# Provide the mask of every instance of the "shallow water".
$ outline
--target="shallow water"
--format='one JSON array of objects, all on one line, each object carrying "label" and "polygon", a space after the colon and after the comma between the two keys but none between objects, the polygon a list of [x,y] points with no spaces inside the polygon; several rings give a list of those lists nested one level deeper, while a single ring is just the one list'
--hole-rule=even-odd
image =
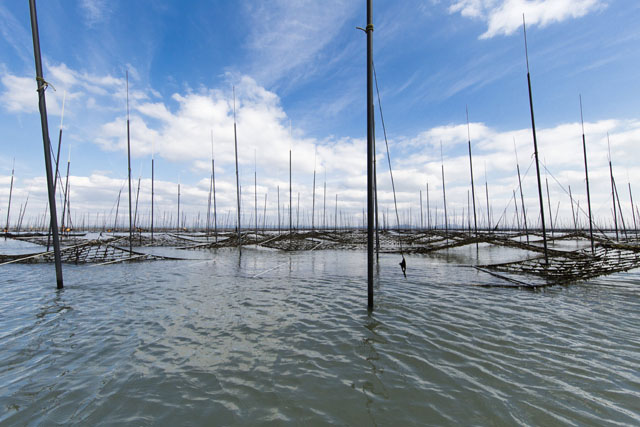
[{"label": "shallow water", "polygon": [[523,253],[506,248],[471,246],[428,256],[408,256],[408,278],[402,278],[398,255],[381,255],[373,314],[366,311],[366,253],[359,251],[322,251],[287,253],[251,249],[181,252],[192,260],[148,262],[102,266],[64,266],[65,290],[56,291],[53,265],[13,265],[0,266],[0,424],[129,424],[198,425],[268,424],[431,425],[559,425],[639,425],[640,417],[640,275],[637,270],[579,284],[536,291],[473,286],[497,280],[467,265],[518,259]]}]

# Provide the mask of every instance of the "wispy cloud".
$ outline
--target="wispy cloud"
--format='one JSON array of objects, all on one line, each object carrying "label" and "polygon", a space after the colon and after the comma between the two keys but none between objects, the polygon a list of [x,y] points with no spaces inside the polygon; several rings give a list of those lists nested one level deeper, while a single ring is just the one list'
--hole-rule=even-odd
[{"label": "wispy cloud", "polygon": [[449,13],[459,13],[465,17],[486,21],[488,29],[479,37],[485,39],[500,35],[511,35],[522,25],[522,14],[526,16],[527,24],[532,25],[546,26],[553,23],[582,17],[591,12],[606,7],[604,0],[456,0],[449,8]]},{"label": "wispy cloud", "polygon": [[31,54],[33,53],[30,34],[28,32],[28,28],[25,28],[1,3],[0,6],[0,33],[5,41],[15,50],[15,52],[25,64],[31,64],[33,60]]},{"label": "wispy cloud", "polygon": [[251,52],[253,66],[249,73],[268,86],[283,79],[300,80],[312,74],[321,63],[331,61],[332,55],[321,58],[324,49],[338,36],[341,29],[352,16],[357,4],[348,0],[330,0],[324,2],[278,0],[271,2],[246,2],[245,6],[250,22],[247,46]]},{"label": "wispy cloud", "polygon": [[107,0],[81,0],[80,5],[84,14],[86,19],[85,22],[90,27],[104,20],[108,17],[109,13],[108,3]]}]

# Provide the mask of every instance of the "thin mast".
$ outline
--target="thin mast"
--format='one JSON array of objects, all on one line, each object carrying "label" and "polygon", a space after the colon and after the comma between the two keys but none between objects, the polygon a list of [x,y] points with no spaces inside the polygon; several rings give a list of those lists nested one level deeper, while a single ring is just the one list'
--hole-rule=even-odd
[{"label": "thin mast", "polygon": [[548,253],[546,232],[544,211],[544,207],[540,174],[539,161],[535,123],[532,95],[531,83],[529,67],[527,42],[526,35],[526,28],[525,19],[523,13],[523,26],[525,49],[527,72],[527,76],[530,108],[532,128],[534,147],[534,152],[536,167],[540,209],[540,214],[542,229],[545,260],[545,264],[548,264]]},{"label": "thin mast", "polygon": [[312,232],[315,228],[315,194],[316,184],[315,186],[316,178],[316,161],[317,149],[316,147],[314,154],[314,166],[313,179],[312,200],[312,223],[311,221]]},{"label": "thin mast", "polygon": [[[527,220],[525,206],[524,202],[523,193],[519,163],[517,152],[516,141],[515,143],[515,136],[513,140],[514,144],[514,148],[516,159],[519,187],[521,199],[521,203],[525,234],[526,234],[527,244],[529,244],[529,238]],[[486,174],[486,169],[485,172]]]},{"label": "thin mast", "polygon": [[[466,113],[468,133],[468,146],[470,167],[472,198],[473,209],[474,225],[474,229],[476,238],[478,237],[477,226],[477,220],[475,198],[475,192],[473,174],[472,157],[470,137],[470,128],[469,119],[468,108],[466,105]],[[478,244],[476,241],[476,245]]]},{"label": "thin mast", "polygon": [[442,142],[440,140],[441,156],[441,171],[442,179],[443,197],[444,215],[445,235],[448,240],[448,220],[447,211],[446,194],[445,181],[444,166],[442,146]]},{"label": "thin mast", "polygon": [[373,59],[373,31],[374,29],[372,21],[372,0],[367,0],[367,24],[366,28],[367,40],[367,217],[367,256],[368,310],[372,311],[374,307],[373,283],[374,279],[373,275],[374,257],[374,216],[373,169],[374,151],[373,142],[374,138],[373,133],[374,114],[373,107],[373,77],[372,73]]},{"label": "thin mast", "polygon": [[427,206],[427,229],[429,230],[431,229],[430,214],[430,209],[429,190],[429,184],[427,181],[426,186]]},{"label": "thin mast", "polygon": [[51,152],[46,107],[45,90],[48,84],[43,77],[39,36],[35,0],[29,1],[35,64],[37,86],[43,143],[47,181],[48,197],[50,213],[50,224],[53,236],[54,252],[57,288],[63,289],[63,277],[61,263],[61,258],[57,224],[57,218],[55,200],[54,180],[52,175]]},{"label": "thin mast", "polygon": [[582,137],[583,147],[584,161],[586,182],[587,200],[588,206],[589,220],[589,224],[590,238],[592,254],[596,253],[595,252],[594,242],[593,235],[593,226],[591,206],[589,185],[588,170],[587,160],[586,143],[584,129],[583,113],[581,95],[579,96],[580,104],[581,123],[582,129]]},{"label": "thin mast", "polygon": [[154,233],[154,151],[152,147],[151,180],[151,241],[153,245]]},{"label": "thin mast", "polygon": [[[208,199],[206,230],[207,241],[209,240],[211,217],[211,207],[212,197],[213,175],[213,166],[212,168],[212,172],[210,175],[210,181]],[[211,129],[211,159],[213,165],[213,132]]]},{"label": "thin mast", "polygon": [[614,187],[614,182],[612,170],[612,166],[610,148],[609,135],[607,131],[608,154],[608,160],[610,172],[611,190],[613,207],[614,225],[616,237],[616,241],[619,241],[618,226],[617,222],[616,199],[616,193]]},{"label": "thin mast", "polygon": [[255,234],[256,244],[257,246],[258,236],[258,222],[257,199],[257,159],[256,152],[254,149],[254,201],[255,223]]},{"label": "thin mast", "polygon": [[64,190],[64,197],[63,212],[61,222],[61,226],[63,234],[65,233],[65,215],[67,206],[68,198],[69,180],[70,158],[70,149],[69,147],[68,161],[67,165],[66,178]]},{"label": "thin mast", "polygon": [[235,93],[235,86],[232,87],[233,93],[233,103],[234,125],[234,131],[235,153],[236,179],[237,201],[237,244],[240,249],[241,245],[241,241],[240,218],[241,213],[240,200],[240,187],[239,182],[238,159],[238,152],[237,135],[236,116]]},{"label": "thin mast", "polygon": [[5,240],[6,240],[9,229],[10,211],[12,195],[12,191],[14,180],[15,159],[14,157],[13,161],[11,177],[10,188],[9,198],[8,202],[7,217],[5,229]]},{"label": "thin mast", "polygon": [[130,127],[129,108],[128,85],[128,70],[126,70],[126,86],[127,120],[127,144],[128,166],[128,175],[129,197],[129,248],[132,252],[133,229],[132,231],[132,205],[131,182],[131,167],[130,144]]}]

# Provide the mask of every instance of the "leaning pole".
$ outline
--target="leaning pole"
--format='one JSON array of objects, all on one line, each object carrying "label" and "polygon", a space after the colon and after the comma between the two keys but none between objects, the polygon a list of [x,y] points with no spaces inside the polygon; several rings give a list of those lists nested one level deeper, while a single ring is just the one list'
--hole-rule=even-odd
[{"label": "leaning pole", "polygon": [[52,231],[53,241],[57,288],[62,290],[63,282],[59,237],[58,232],[55,199],[54,184],[51,160],[51,152],[46,108],[45,93],[48,83],[44,80],[43,76],[36,10],[35,0],[30,0],[29,2],[36,73],[37,89],[39,101],[39,109],[40,113],[46,171],[47,179],[48,197],[50,213],[50,226]]}]

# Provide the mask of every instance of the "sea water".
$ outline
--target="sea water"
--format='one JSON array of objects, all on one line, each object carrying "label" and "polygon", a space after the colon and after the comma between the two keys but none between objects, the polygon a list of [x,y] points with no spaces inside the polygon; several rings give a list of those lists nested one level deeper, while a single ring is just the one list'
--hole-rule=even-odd
[{"label": "sea water", "polygon": [[289,253],[251,248],[186,251],[160,249],[164,253],[188,259],[104,265],[63,265],[65,289],[56,291],[53,264],[0,266],[0,424],[7,425],[243,425],[248,424],[439,425],[640,425],[640,275],[638,270],[540,291],[479,287],[500,280],[474,269],[470,265],[522,259],[522,251],[488,246],[469,246],[427,255],[407,255],[407,277],[402,277],[398,254],[381,254],[376,270],[375,310],[367,311],[366,255],[364,251],[313,251]]}]

